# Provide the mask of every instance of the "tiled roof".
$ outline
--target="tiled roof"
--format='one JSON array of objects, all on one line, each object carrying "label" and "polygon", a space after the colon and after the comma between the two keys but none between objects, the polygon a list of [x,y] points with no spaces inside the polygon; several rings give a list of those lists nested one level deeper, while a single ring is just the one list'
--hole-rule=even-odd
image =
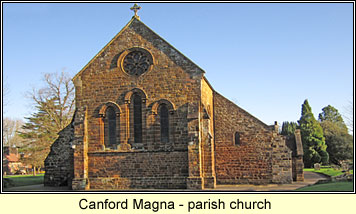
[{"label": "tiled roof", "polygon": [[11,155],[7,155],[5,156],[8,161],[11,162],[19,162],[19,160],[18,156],[17,156],[14,154],[9,154]]}]

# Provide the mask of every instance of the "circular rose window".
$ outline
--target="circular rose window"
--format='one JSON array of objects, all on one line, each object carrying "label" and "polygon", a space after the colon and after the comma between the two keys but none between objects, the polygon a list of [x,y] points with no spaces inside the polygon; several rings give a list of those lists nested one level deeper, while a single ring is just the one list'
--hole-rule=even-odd
[{"label": "circular rose window", "polygon": [[151,54],[147,51],[143,49],[139,48],[136,48],[129,50],[127,54],[124,58],[122,62],[122,66],[124,71],[129,74],[132,75],[138,76],[148,71],[153,63],[152,62],[152,58]]}]

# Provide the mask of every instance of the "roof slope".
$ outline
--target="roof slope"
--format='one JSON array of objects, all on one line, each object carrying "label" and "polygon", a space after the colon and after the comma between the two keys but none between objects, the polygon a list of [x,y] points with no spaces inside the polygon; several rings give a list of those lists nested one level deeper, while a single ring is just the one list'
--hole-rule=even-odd
[{"label": "roof slope", "polygon": [[138,19],[134,16],[125,26],[119,33],[115,35],[113,39],[98,52],[79,72],[73,77],[73,81],[79,76],[81,75],[83,71],[91,65],[97,58],[99,56],[129,27],[152,43],[156,48],[160,50],[165,54],[175,63],[180,66],[186,71],[190,73],[201,74],[206,73],[201,68],[180,52],[170,44],[162,38]]},{"label": "roof slope", "polygon": [[19,160],[18,156],[14,154],[8,154],[10,155],[5,155],[5,158],[10,162],[18,162]]}]

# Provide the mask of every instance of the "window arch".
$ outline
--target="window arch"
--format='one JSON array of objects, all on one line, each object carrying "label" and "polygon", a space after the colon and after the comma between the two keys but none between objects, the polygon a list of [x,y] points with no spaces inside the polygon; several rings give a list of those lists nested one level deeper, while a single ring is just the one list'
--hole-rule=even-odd
[{"label": "window arch", "polygon": [[151,138],[155,140],[151,143],[157,143],[158,140],[161,144],[161,148],[168,148],[174,144],[175,138],[175,115],[174,113],[176,109],[174,104],[171,102],[165,99],[160,99],[152,104],[151,112],[154,116],[154,120],[156,125],[153,127],[152,134]]},{"label": "window arch", "polygon": [[99,113],[100,137],[100,141],[104,147],[105,148],[113,148],[120,143],[120,115],[121,111],[119,106],[116,103],[112,102],[107,102],[100,107]]},{"label": "window arch", "polygon": [[109,106],[106,110],[106,114],[107,120],[105,124],[105,128],[104,128],[106,131],[105,135],[107,136],[105,139],[105,146],[108,147],[117,144],[117,140],[116,122],[116,113],[113,107]]},{"label": "window arch", "polygon": [[134,139],[134,143],[137,144],[141,144],[142,142],[142,98],[138,93],[134,93],[133,96],[133,125]]},{"label": "window arch", "polygon": [[164,143],[168,143],[169,141],[169,113],[167,105],[165,103],[161,103],[163,104],[160,104],[159,112],[160,118],[160,124],[161,142]]},{"label": "window arch", "polygon": [[142,89],[138,88],[134,88],[129,91],[125,93],[124,99],[126,106],[126,114],[128,118],[126,120],[126,139],[131,145],[133,149],[138,149],[145,148],[146,144],[146,137],[147,133],[145,129],[146,125],[146,102],[148,98],[146,92]]},{"label": "window arch", "polygon": [[237,146],[241,145],[240,134],[241,133],[235,132],[234,137],[234,142],[235,146]]}]

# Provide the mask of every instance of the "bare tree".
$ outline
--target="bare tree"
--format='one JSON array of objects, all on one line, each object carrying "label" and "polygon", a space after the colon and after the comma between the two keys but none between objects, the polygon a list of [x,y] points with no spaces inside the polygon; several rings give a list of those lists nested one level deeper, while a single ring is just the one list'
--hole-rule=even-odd
[{"label": "bare tree", "polygon": [[49,152],[50,146],[57,137],[58,132],[67,126],[70,122],[75,108],[74,101],[74,87],[68,74],[62,71],[61,73],[48,73],[44,74],[45,87],[38,89],[34,89],[28,93],[28,96],[35,105],[36,110],[31,116],[26,118],[27,122],[23,126],[24,131],[20,134],[26,141],[22,150],[25,154],[23,160],[25,163],[30,164],[34,167],[34,173],[36,168],[44,166],[44,160]]},{"label": "bare tree", "polygon": [[46,84],[46,86],[40,89],[33,88],[32,91],[28,95],[33,102],[38,105],[43,105],[44,110],[55,123],[58,131],[64,128],[70,121],[75,108],[74,103],[74,87],[71,80],[69,74],[63,71],[60,73],[48,73],[44,74],[44,79],[43,79]]},{"label": "bare tree", "polygon": [[21,132],[21,128],[23,124],[23,121],[18,119],[16,120],[12,119],[8,117],[5,117],[3,120],[3,145],[6,146],[21,146],[22,144],[23,139],[19,136],[19,132]]},{"label": "bare tree", "polygon": [[[10,88],[7,77],[5,77],[4,76],[3,81],[2,94],[3,92],[2,100],[3,108],[6,108],[10,103],[9,96],[10,92]],[[4,112],[4,109],[3,110]]]},{"label": "bare tree", "polygon": [[343,117],[350,133],[353,135],[353,127],[354,123],[353,125],[354,110],[353,101],[349,101],[347,105],[344,108],[344,112]]}]

